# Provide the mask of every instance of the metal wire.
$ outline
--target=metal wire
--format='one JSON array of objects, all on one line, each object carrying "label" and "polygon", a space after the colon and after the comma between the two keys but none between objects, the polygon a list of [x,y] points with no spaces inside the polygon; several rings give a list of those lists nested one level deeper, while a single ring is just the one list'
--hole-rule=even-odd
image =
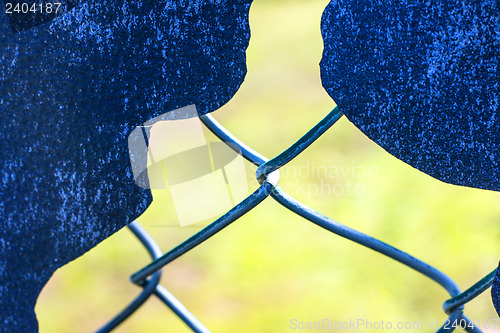
[{"label": "metal wire", "polygon": [[447,313],[449,313],[458,307],[459,307],[472,300],[481,294],[488,289],[492,285],[494,278],[496,274],[496,269],[495,269],[479,281],[469,288],[462,293],[444,302],[443,306],[443,310]]},{"label": "metal wire", "polygon": [[239,204],[233,208],[214,222],[197,233],[184,242],[179,245],[159,258],[158,258],[138,272],[131,275],[131,280],[133,283],[140,284],[150,275],[154,273],[167,264],[205,241],[223,229],[259,204],[270,194],[272,187],[269,182],[265,182],[251,195]]},{"label": "metal wire", "polygon": [[163,255],[154,241],[136,222],[130,225],[131,229],[152,256],[152,262],[131,276],[130,280],[143,288],[143,292],[126,308],[109,323],[97,332],[108,332],[126,319],[144,303],[153,293],[161,300],[182,320],[195,332],[211,332],[164,288],[159,283],[162,267],[201,244],[258,205],[269,196],[282,206],[309,221],[337,235],[350,240],[393,259],[426,276],[440,285],[448,292],[451,298],[443,303],[443,309],[449,316],[447,320],[436,332],[453,332],[458,326],[449,324],[464,321],[466,324],[464,329],[468,332],[482,332],[463,313],[463,305],[479,295],[490,287],[496,270],[462,293],[454,281],[444,273],[411,255],[377,239],[341,224],[319,213],[290,196],[278,186],[279,169],[299,155],[340,119],[343,115],[337,107],[286,150],[270,160],[253,150],[228,131],[210,115],[199,116],[201,120],[208,129],[231,148],[237,150],[246,159],[257,166],[256,177],[261,185],[255,192],[215,221],[182,243]]},{"label": "metal wire", "polygon": [[[208,329],[193,315],[171,293],[162,286],[158,284],[161,277],[161,271],[156,271],[149,280],[144,280],[140,285],[144,289],[131,303],[110,321],[96,332],[101,333],[110,332],[123,322],[142,306],[149,297],[154,294],[164,303],[189,327],[196,333],[211,333]],[[162,254],[161,250],[158,245],[154,240],[136,220],[127,226],[131,231],[147,250],[153,260],[158,259]]]},{"label": "metal wire", "polygon": [[[96,332],[101,333],[106,333],[111,331],[123,322],[141,306],[142,306],[147,299],[154,293],[161,277],[161,271],[159,271],[154,273],[150,279],[144,282],[141,286],[143,289],[141,293],[124,309],[110,321]],[[153,260],[157,259],[162,253],[159,247],[153,239],[143,228],[138,222],[135,221],[127,226],[146,249]]]}]

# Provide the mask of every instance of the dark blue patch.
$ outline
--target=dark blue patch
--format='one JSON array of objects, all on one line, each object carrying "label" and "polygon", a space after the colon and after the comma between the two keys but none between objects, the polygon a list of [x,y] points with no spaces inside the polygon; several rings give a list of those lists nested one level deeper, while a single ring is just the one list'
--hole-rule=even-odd
[{"label": "dark blue patch", "polygon": [[500,84],[499,79],[500,41],[498,33],[500,25],[500,9],[497,1],[466,1],[452,0],[424,1],[354,1],[340,0],[331,2],[325,10],[322,21],[322,32],[325,46],[321,67],[323,86],[351,121],[373,140],[396,157],[430,175],[447,183],[500,191]]},{"label": "dark blue patch", "polygon": [[0,13],[0,159],[2,163],[0,177],[0,332],[36,332],[37,324],[33,309],[40,290],[56,269],[81,255],[140,215],[151,202],[150,191],[139,188],[134,182],[128,154],[127,137],[135,127],[160,114],[194,103],[201,114],[214,111],[230,100],[241,84],[246,73],[245,54],[249,39],[248,13],[251,0],[243,1],[218,0],[140,1],[112,0],[80,4],[68,13],[39,26],[13,33],[7,16]]},{"label": "dark blue patch", "polygon": [[500,262],[499,264],[499,268],[497,268],[497,270],[493,283],[491,291],[492,300],[496,310],[500,317]]}]

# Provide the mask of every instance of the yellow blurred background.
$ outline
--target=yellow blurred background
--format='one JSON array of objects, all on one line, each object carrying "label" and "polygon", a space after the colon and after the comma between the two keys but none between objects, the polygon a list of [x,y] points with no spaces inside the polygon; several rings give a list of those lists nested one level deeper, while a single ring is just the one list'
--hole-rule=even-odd
[{"label": "yellow blurred background", "polygon": [[[446,292],[431,280],[388,258],[323,230],[286,210],[270,198],[210,240],[175,261],[164,269],[162,284],[213,332],[292,332],[291,321],[319,321],[326,319],[340,322],[359,319],[375,322],[443,322],[446,317],[441,309],[442,302],[448,298]],[[333,219],[384,241],[414,255],[448,274],[464,289],[495,268],[500,256],[500,193],[448,185],[433,179],[394,158],[368,139],[344,117],[316,142],[283,170],[280,185],[296,198]],[[254,0],[250,14],[252,36],[248,52],[248,74],[240,90],[228,104],[212,115],[249,146],[272,158],[290,145],[328,113],[335,105],[321,86],[319,70],[322,48],[320,21],[327,0],[292,1]],[[123,229],[82,257],[58,270],[42,292],[36,308],[41,332],[93,332],[109,320],[141,291],[129,282],[129,275],[149,262],[147,253],[127,229]],[[139,220],[165,252],[200,229],[172,227],[177,217],[168,190],[156,190],[152,205]],[[115,332],[191,332],[161,301],[153,297]],[[497,318],[488,291],[466,306],[466,314],[477,322]],[[249,190],[256,190],[258,183],[252,178],[256,168],[248,164]],[[330,170],[327,176],[315,174],[324,169]],[[484,331],[500,332],[499,328]]]}]

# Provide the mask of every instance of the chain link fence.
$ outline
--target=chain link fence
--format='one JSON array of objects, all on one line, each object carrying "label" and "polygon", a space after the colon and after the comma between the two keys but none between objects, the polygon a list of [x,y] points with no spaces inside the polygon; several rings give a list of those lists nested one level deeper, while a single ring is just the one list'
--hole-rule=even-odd
[{"label": "chain link fence", "polygon": [[464,305],[491,287],[496,269],[465,291],[461,291],[455,282],[447,275],[423,261],[390,245],[356,230],[343,225],[315,211],[289,195],[278,186],[280,168],[285,165],[304,151],[344,115],[336,108],[287,149],[272,159],[268,159],[246,145],[228,131],[210,115],[199,116],[204,125],[224,143],[241,153],[244,158],[257,166],[256,177],[260,185],[252,194],[196,234],[164,254],[154,240],[142,227],[138,222],[131,223],[128,227],[150,254],[152,262],[132,275],[130,281],[142,288],[142,292],[117,315],[97,332],[110,332],[123,322],[145,303],[148,298],[154,295],[168,307],[194,332],[206,333],[211,331],[199,320],[165,288],[159,284],[163,267],[207,240],[270,197],[279,204],[296,214],[326,230],[386,256],[426,276],[444,288],[451,297],[443,302],[443,310],[449,317],[436,332],[451,332],[457,329],[469,332],[482,332],[476,324],[464,314]]}]

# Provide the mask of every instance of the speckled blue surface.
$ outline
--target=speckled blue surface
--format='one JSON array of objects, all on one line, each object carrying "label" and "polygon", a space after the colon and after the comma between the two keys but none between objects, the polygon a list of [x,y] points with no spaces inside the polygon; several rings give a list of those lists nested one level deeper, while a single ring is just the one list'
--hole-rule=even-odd
[{"label": "speckled blue surface", "polygon": [[497,270],[493,283],[491,291],[492,300],[496,310],[500,317],[500,262],[499,264],[499,268],[497,268]]},{"label": "speckled blue surface", "polygon": [[201,114],[214,111],[227,102],[238,89],[246,74],[245,53],[249,39],[248,12],[251,1],[207,0],[161,1],[111,1],[80,3],[66,14],[35,26],[13,33],[7,16],[0,11],[0,180],[0,332],[37,332],[37,324],[33,309],[40,290],[56,269],[81,255],[140,215],[151,201],[150,192],[135,185],[128,156],[127,137],[135,126],[167,111],[194,103]]},{"label": "speckled blue surface", "polygon": [[500,38],[500,10],[498,1],[488,0],[474,1],[450,0],[424,1],[355,1],[339,0],[330,2],[323,15],[321,28],[325,46],[321,67],[321,75],[325,89],[351,121],[367,135],[391,154],[420,170],[447,183],[500,191],[500,88],[499,84]]}]

